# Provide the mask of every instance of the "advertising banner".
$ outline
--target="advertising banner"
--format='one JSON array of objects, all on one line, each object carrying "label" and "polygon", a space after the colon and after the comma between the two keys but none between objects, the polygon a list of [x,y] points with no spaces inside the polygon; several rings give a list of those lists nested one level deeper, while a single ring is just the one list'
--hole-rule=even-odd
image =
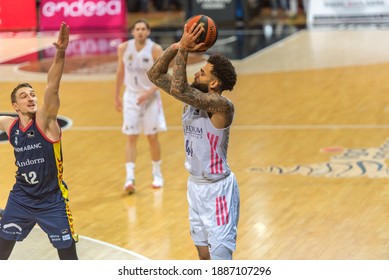
[{"label": "advertising banner", "polygon": [[36,4],[36,0],[25,0],[21,1],[9,0],[0,0],[0,31],[5,30],[10,30],[14,31],[19,30],[35,30],[37,27],[37,19]]},{"label": "advertising banner", "polygon": [[341,27],[354,26],[389,25],[389,0],[315,0],[311,0],[309,4],[307,23],[309,28],[322,27]]},{"label": "advertising banner", "polygon": [[57,30],[63,21],[67,23],[71,28],[73,30],[98,29],[126,29],[126,12],[127,14],[125,0],[41,0],[39,12],[40,18],[39,22],[41,30]]},{"label": "advertising banner", "polygon": [[[77,34],[77,38],[70,40],[66,53],[68,57],[79,56],[85,58],[86,56],[103,55],[108,55],[112,54],[116,57],[118,45],[126,40],[126,35],[123,31],[123,33],[113,31],[109,31],[105,33],[103,32],[95,36],[92,34]],[[50,47],[42,51],[41,57],[45,58],[49,58],[54,57],[56,51],[55,47]]]}]

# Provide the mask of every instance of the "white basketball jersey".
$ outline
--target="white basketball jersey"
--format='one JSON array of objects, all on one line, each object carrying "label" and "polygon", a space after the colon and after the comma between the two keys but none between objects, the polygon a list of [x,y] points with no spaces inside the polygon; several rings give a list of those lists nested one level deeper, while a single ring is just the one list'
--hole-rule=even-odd
[{"label": "white basketball jersey", "polygon": [[128,41],[127,47],[123,55],[123,61],[125,69],[124,83],[126,88],[134,92],[144,91],[148,89],[153,86],[152,82],[148,78],[146,72],[153,66],[154,60],[152,54],[152,49],[155,43],[151,39],[147,39],[144,47],[138,52],[135,46],[135,41],[136,40],[132,39]]},{"label": "white basketball jersey", "polygon": [[231,173],[230,169],[227,163],[227,153],[230,128],[218,129],[213,126],[207,112],[187,105],[185,105],[182,120],[183,125],[186,156],[185,166],[194,179],[205,182],[210,181],[216,181],[225,177]]}]

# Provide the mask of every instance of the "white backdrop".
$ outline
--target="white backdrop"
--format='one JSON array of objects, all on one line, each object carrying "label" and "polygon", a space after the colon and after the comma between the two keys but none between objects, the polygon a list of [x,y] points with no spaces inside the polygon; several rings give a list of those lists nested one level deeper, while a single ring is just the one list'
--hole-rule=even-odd
[{"label": "white backdrop", "polygon": [[311,0],[308,6],[307,22],[308,28],[325,27],[334,27],[361,26],[374,26],[389,25],[389,0]]}]

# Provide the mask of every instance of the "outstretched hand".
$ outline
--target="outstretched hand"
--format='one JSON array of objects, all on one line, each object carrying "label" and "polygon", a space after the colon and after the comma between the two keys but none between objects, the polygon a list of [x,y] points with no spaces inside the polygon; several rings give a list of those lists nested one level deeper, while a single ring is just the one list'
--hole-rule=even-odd
[{"label": "outstretched hand", "polygon": [[57,49],[64,50],[67,48],[69,41],[69,37],[70,29],[68,25],[66,23],[62,22],[58,37],[57,42],[53,42],[53,44],[56,48]]},{"label": "outstretched hand", "polygon": [[179,42],[180,48],[187,50],[191,52],[195,52],[202,48],[205,44],[203,43],[199,43],[197,42],[199,37],[200,37],[201,33],[205,31],[203,25],[194,23],[188,30],[187,28],[187,24],[185,24],[184,28],[184,32]]}]

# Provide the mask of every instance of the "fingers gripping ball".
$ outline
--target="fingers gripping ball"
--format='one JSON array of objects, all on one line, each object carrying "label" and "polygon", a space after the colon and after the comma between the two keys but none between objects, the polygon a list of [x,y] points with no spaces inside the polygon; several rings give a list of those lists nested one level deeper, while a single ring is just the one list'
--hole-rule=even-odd
[{"label": "fingers gripping ball", "polygon": [[217,39],[218,35],[218,30],[216,25],[212,18],[209,17],[204,15],[196,15],[189,18],[186,22],[187,26],[187,30],[189,30],[191,26],[195,23],[203,25],[204,29],[204,33],[203,31],[198,39],[197,43],[201,43],[204,42],[205,46],[197,51],[205,51],[211,47],[213,46]]}]

